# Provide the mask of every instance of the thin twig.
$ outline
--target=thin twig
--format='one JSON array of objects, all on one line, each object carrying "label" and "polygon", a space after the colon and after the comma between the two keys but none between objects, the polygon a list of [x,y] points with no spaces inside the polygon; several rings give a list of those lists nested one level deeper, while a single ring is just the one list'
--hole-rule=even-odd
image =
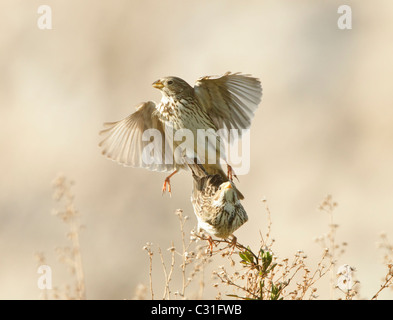
[{"label": "thin twig", "polygon": [[377,292],[371,299],[371,300],[375,300],[377,299],[379,294],[385,289],[391,286],[393,282],[393,274],[391,270],[392,266],[388,266],[389,268],[389,270],[387,276],[385,277],[385,281],[383,285],[382,284],[380,288]]}]

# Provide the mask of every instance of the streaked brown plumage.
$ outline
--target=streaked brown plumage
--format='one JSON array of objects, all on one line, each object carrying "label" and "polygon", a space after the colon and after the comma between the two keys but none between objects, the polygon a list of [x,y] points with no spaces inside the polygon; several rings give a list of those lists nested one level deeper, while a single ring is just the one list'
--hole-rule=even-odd
[{"label": "streaked brown plumage", "polygon": [[204,169],[202,165],[194,163],[189,164],[194,180],[191,200],[198,223],[198,231],[204,230],[213,236],[225,239],[232,235],[234,242],[236,242],[236,237],[232,234],[248,220],[248,216],[237,195],[236,187],[232,181],[227,181],[219,174],[213,175],[209,175]]},{"label": "streaked brown plumage", "polygon": [[[263,95],[260,80],[250,76],[237,73],[227,73],[220,77],[204,77],[199,79],[193,88],[183,80],[177,77],[166,77],[154,82],[153,86],[162,91],[162,99],[159,104],[149,101],[141,104],[134,113],[122,120],[104,124],[106,128],[100,132],[106,137],[101,141],[102,153],[111,159],[126,166],[143,167],[154,171],[173,172],[165,181],[163,191],[165,191],[170,177],[179,170],[187,167],[182,161],[182,153],[176,154],[176,150],[178,146],[184,147],[181,142],[173,141],[173,133],[180,129],[189,129],[196,138],[197,129],[213,129],[212,139],[216,141],[215,149],[216,161],[212,163],[203,162],[207,172],[212,175],[217,174],[227,178],[220,165],[220,159],[225,159],[225,150],[221,150],[220,138],[228,138],[215,133],[219,129],[245,129],[250,127],[251,121]],[[143,141],[143,132],[148,129],[154,129],[162,136],[156,141],[162,145],[162,152],[156,153],[148,162],[143,155],[143,150],[151,141]],[[202,159],[207,159],[208,146],[205,154],[197,154],[198,141],[195,137],[193,146],[185,146],[190,149]]]}]

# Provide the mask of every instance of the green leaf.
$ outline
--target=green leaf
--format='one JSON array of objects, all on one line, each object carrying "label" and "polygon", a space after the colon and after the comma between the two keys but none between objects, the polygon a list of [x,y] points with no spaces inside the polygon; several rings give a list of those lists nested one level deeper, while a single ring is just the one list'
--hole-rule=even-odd
[{"label": "green leaf", "polygon": [[246,252],[242,253],[240,251],[239,255],[244,262],[247,263],[253,263],[253,259],[251,255],[250,257],[250,254]]},{"label": "green leaf", "polygon": [[272,283],[271,294],[271,300],[278,300],[280,293],[281,293],[282,285],[280,284],[277,286],[273,284]]},{"label": "green leaf", "polygon": [[245,254],[244,254],[241,252],[239,252],[239,255],[242,260],[245,261],[247,260]]},{"label": "green leaf", "polygon": [[250,264],[253,264],[254,262],[254,257],[252,253],[249,251],[247,250],[243,252],[239,252],[239,256],[240,256],[242,260]]},{"label": "green leaf", "polygon": [[263,272],[268,272],[268,267],[269,267],[271,263],[273,258],[272,254],[269,251],[265,251],[262,256],[262,262]]},{"label": "green leaf", "polygon": [[263,292],[264,284],[264,280],[260,280],[260,300],[263,300]]},{"label": "green leaf", "polygon": [[268,270],[266,270],[267,273],[271,272],[275,267],[276,265],[277,267],[277,263],[275,263],[271,265]]}]

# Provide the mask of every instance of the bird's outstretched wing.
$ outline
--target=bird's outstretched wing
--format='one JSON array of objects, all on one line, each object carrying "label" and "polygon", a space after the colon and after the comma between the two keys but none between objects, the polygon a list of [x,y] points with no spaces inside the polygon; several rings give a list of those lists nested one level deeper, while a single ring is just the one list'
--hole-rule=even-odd
[{"label": "bird's outstretched wing", "polygon": [[219,77],[203,77],[197,80],[194,87],[195,94],[205,112],[209,114],[218,129],[246,129],[250,127],[253,116],[261,100],[262,94],[262,89],[260,81],[256,78],[238,73],[229,73],[229,72]]},{"label": "bird's outstretched wing", "polygon": [[99,144],[102,149],[102,153],[112,160],[117,162],[126,166],[141,167],[154,171],[171,171],[179,167],[174,160],[171,145],[167,143],[165,136],[165,130],[164,125],[159,118],[156,112],[156,104],[151,101],[147,101],[138,106],[136,111],[124,119],[116,122],[103,123],[105,128],[99,133],[105,137]]}]

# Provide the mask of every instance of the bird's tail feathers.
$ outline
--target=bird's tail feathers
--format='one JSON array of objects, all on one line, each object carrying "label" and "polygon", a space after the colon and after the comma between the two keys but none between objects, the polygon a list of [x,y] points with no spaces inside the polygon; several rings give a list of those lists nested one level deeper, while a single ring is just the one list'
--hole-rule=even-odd
[{"label": "bird's tail feathers", "polygon": [[195,158],[191,159],[187,157],[186,156],[185,161],[192,172],[193,176],[195,176],[201,178],[202,178],[209,175],[208,174],[202,164],[198,163],[197,158]]}]

